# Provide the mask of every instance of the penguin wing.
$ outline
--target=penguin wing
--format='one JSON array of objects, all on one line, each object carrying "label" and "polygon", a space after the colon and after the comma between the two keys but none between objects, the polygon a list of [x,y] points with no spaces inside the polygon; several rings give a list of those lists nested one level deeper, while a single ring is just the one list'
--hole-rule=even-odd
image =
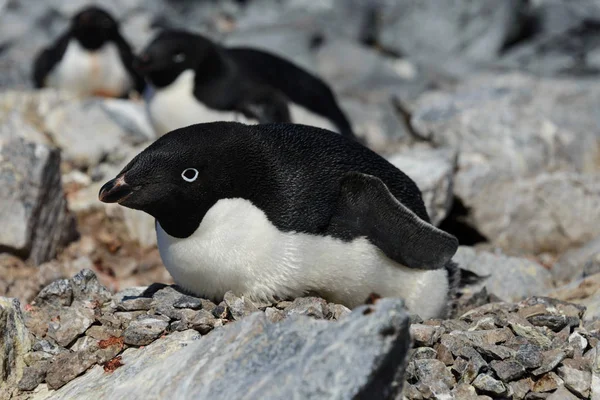
[{"label": "penguin wing", "polygon": [[137,72],[133,66],[134,61],[135,57],[132,50],[130,46],[127,42],[120,34],[116,41],[117,46],[119,53],[120,58],[124,66],[134,81],[134,88],[139,94],[143,94],[146,85],[143,77]]},{"label": "penguin wing", "polygon": [[248,90],[237,107],[246,117],[256,119],[260,123],[291,122],[291,118],[286,99],[284,95],[277,91],[265,86],[254,86],[252,90]]},{"label": "penguin wing", "polygon": [[54,45],[41,50],[34,59],[33,68],[33,75],[32,77],[35,88],[41,88],[45,86],[45,80],[48,74],[52,69],[62,58],[65,52],[69,42],[69,36],[65,32],[57,41]]},{"label": "penguin wing", "polygon": [[342,178],[340,194],[329,227],[331,231],[342,237],[353,237],[364,236],[386,254],[390,258],[406,267],[429,270],[443,268],[459,248],[457,239],[453,236],[424,221],[392,195],[386,185],[378,178],[373,176],[356,172],[349,172]]}]

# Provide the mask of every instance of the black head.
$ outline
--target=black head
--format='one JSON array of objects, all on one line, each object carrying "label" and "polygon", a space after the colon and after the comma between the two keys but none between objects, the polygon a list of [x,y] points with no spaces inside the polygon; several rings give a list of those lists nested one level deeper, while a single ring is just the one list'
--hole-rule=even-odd
[{"label": "black head", "polygon": [[71,35],[77,39],[84,48],[91,50],[95,50],[99,48],[107,42],[116,40],[119,36],[119,27],[117,21],[106,11],[96,6],[89,6],[78,12],[71,20]]},{"label": "black head", "polygon": [[233,179],[241,178],[229,172],[235,168],[235,158],[230,156],[230,138],[236,136],[228,134],[233,130],[241,130],[238,134],[244,134],[246,129],[251,129],[242,124],[218,122],[194,125],[173,131],[160,138],[136,156],[116,177],[105,184],[99,192],[99,199],[106,203],[118,203],[123,206],[143,211],[155,217],[166,232],[175,237],[186,237],[192,234],[199,225],[203,216],[215,202],[234,193]]},{"label": "black head", "polygon": [[183,71],[191,69],[199,73],[207,73],[218,72],[219,56],[218,46],[203,36],[180,30],[164,30],[153,39],[136,59],[134,67],[154,85],[158,87],[163,87],[172,83]]}]

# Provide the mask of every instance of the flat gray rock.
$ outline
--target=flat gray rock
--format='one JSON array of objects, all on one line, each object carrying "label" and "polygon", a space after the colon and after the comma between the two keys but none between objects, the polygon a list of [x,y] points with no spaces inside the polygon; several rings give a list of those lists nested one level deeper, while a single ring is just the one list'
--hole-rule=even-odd
[{"label": "flat gray rock", "polygon": [[453,259],[461,268],[472,272],[483,278],[480,282],[464,288],[466,292],[477,292],[485,286],[489,294],[493,294],[506,301],[517,301],[525,297],[546,292],[552,285],[551,273],[540,265],[528,259],[507,256],[500,253],[496,254],[484,251],[477,252],[472,247],[460,246]]},{"label": "flat gray rock", "polygon": [[10,399],[17,384],[22,377],[26,366],[24,358],[25,354],[31,349],[31,343],[29,333],[24,323],[19,301],[16,299],[0,297],[0,378],[0,399]]},{"label": "flat gray rock", "polygon": [[600,86],[597,82],[584,78],[540,79],[516,73],[508,74],[482,75],[467,79],[452,90],[441,90],[424,94],[412,105],[411,124],[413,129],[422,136],[429,137],[436,145],[456,148],[459,154],[454,192],[471,212],[471,223],[489,240],[505,248],[521,249],[533,253],[547,251],[558,252],[573,246],[579,246],[599,235],[598,225],[581,215],[596,215],[599,205],[597,199],[597,161],[600,156],[600,138],[596,111],[600,106]]},{"label": "flat gray rock", "polygon": [[198,340],[196,332],[186,331],[172,334],[151,344],[142,350],[129,349],[122,355],[121,366],[108,375],[98,366],[49,395],[49,399],[104,397],[139,399],[170,397],[177,398],[291,398],[298,396],[304,399],[331,398],[351,398],[357,396],[392,397],[400,391],[406,356],[409,348],[408,316],[399,300],[382,299],[374,306],[360,306],[340,322],[326,322],[303,316],[295,316],[274,324],[269,322],[263,313],[257,313],[216,330]]},{"label": "flat gray rock", "polygon": [[30,259],[35,265],[50,260],[56,255],[57,250],[75,237],[75,227],[73,218],[68,211],[61,182],[60,163],[60,155],[58,151],[43,144],[30,142],[23,139],[2,136],[0,143],[0,215],[3,226],[0,232],[0,250]]}]

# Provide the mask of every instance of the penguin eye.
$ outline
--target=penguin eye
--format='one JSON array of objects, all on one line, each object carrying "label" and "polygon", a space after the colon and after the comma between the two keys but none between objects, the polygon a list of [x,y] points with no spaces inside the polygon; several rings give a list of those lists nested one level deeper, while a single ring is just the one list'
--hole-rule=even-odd
[{"label": "penguin eye", "polygon": [[176,53],[173,57],[173,61],[176,63],[180,63],[186,60],[186,55],[182,52],[178,52],[180,53]]},{"label": "penguin eye", "polygon": [[194,182],[197,178],[199,174],[198,170],[194,168],[188,168],[183,171],[181,175],[184,180],[188,182]]}]

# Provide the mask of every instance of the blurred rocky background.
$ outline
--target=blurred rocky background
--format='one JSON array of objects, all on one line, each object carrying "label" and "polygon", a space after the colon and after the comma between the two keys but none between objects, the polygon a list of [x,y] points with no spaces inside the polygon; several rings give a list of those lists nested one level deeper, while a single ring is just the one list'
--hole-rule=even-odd
[{"label": "blurred rocky background", "polygon": [[[412,321],[413,350],[408,355],[407,317],[392,300],[349,315],[344,325],[316,320],[343,320],[347,310],[313,298],[301,304],[251,305],[232,298],[220,305],[204,303],[202,299],[181,299],[168,288],[145,290],[152,283],[172,284],[155,247],[154,221],[142,213],[97,201],[99,186],[156,137],[139,100],[84,98],[53,90],[33,90],[30,79],[33,55],[65,28],[71,15],[89,2],[85,1],[0,0],[0,296],[19,299],[0,301],[0,398],[81,398],[110,383],[105,374],[121,371],[117,391],[123,398],[135,398],[128,383],[140,367],[148,380],[172,371],[175,387],[161,379],[152,390],[188,395],[289,396],[295,389],[340,399],[371,392],[386,399],[402,390],[407,399],[458,398],[572,399],[600,397],[600,356],[597,352],[600,309],[600,0],[249,0],[245,1],[109,0],[98,3],[119,19],[123,35],[138,51],[163,27],[177,27],[199,32],[225,44],[254,46],[281,55],[323,78],[332,87],[358,136],[417,181],[434,223],[457,236],[461,244],[455,259],[466,272],[467,286],[462,287],[455,319],[444,321]],[[177,367],[151,368],[153,362],[215,329],[210,343],[199,340],[189,368],[212,346],[224,346],[246,336],[256,339],[241,355],[225,352],[202,368],[210,375],[261,349],[264,385],[277,379],[296,379],[312,367],[318,372],[271,393],[251,379],[232,388],[221,382],[191,384]],[[263,348],[260,343],[288,333],[298,354],[275,376],[269,353],[285,364],[285,348]],[[350,341],[345,355],[333,342],[322,342],[334,354],[328,364],[318,358],[313,336],[322,330],[323,335]],[[298,307],[313,323],[299,319],[274,327],[270,323],[288,318]],[[351,344],[352,332],[368,338],[362,353]],[[227,325],[249,311],[263,311],[242,323]],[[350,372],[335,367],[359,363],[369,369]],[[230,370],[233,381],[248,371]],[[392,333],[369,337],[368,329]]]}]

